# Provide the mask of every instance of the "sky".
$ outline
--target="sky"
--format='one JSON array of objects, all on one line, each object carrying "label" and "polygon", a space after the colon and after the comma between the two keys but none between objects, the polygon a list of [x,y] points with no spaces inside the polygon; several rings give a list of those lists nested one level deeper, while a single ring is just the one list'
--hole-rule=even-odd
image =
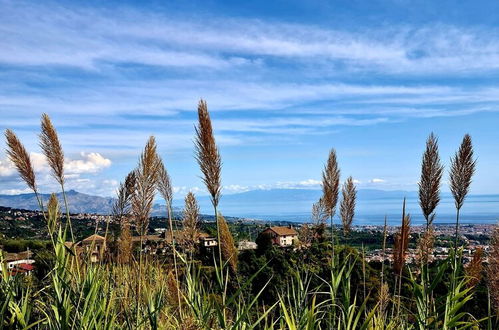
[{"label": "sky", "polygon": [[[225,194],[257,189],[286,188],[320,189],[321,172],[331,147],[336,149],[343,179],[352,175],[359,188],[416,190],[425,138],[433,131],[438,137],[443,164],[448,165],[465,132],[471,134],[477,157],[477,172],[470,192],[476,194],[499,194],[499,151],[499,14],[499,1],[360,1],[213,1],[46,1],[0,0],[0,130],[13,129],[31,153],[41,191],[48,192],[58,190],[38,144],[41,113],[48,113],[58,131],[66,156],[67,188],[97,195],[112,196],[119,182],[133,168],[148,137],[154,135],[173,182],[177,199],[189,191],[205,194],[193,149],[197,102],[202,98],[207,101],[223,162],[222,180]],[[2,150],[0,154],[0,193],[14,194],[28,192]]]}]

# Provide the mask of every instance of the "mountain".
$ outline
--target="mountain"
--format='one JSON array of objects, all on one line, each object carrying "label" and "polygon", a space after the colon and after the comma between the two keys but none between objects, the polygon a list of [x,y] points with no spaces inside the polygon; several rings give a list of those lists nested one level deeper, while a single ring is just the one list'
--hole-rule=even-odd
[{"label": "mountain", "polygon": [[[115,199],[110,197],[104,197],[91,195],[78,192],[74,190],[68,190],[66,194],[69,207],[71,213],[86,213],[107,214],[111,214],[113,205]],[[11,208],[31,210],[39,210],[39,206],[36,197],[34,193],[27,193],[29,194],[9,195],[0,195],[0,206],[11,207]],[[154,204],[152,212],[152,215],[166,215],[166,205]],[[65,211],[64,202],[62,193],[57,193],[56,195],[61,206],[61,210]],[[40,194],[45,206],[50,197],[50,194]],[[173,212],[179,212],[175,207]]]},{"label": "mountain", "polygon": [[[66,191],[66,195],[71,213],[89,213],[108,214],[112,211],[112,207],[114,200],[113,198],[96,196],[81,193],[74,190]],[[9,195],[0,195],[0,206],[22,209],[33,210],[39,210],[39,206],[36,197],[34,193],[27,193],[29,194]],[[65,210],[62,193],[56,194],[62,209]],[[45,206],[50,197],[50,194],[40,194]]]}]

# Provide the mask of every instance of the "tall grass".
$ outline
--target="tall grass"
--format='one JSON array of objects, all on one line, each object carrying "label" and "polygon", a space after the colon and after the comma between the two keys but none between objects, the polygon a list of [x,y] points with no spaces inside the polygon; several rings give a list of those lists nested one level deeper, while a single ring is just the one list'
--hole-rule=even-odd
[{"label": "tall grass", "polygon": [[[218,210],[221,193],[221,159],[215,141],[206,103],[201,101],[198,108],[199,124],[196,130],[196,156],[214,207],[218,242],[218,261],[215,255],[215,280],[210,267],[192,259],[192,241],[185,250],[174,248],[173,264],[143,256],[141,241],[137,259],[130,250],[127,256],[95,264],[73,244],[67,245],[68,235],[66,228],[71,228],[68,201],[64,201],[67,221],[62,221],[60,204],[54,193],[45,207],[39,200],[53,248],[54,264],[49,273],[37,283],[34,276],[14,276],[3,266],[0,283],[0,327],[10,329],[334,329],[456,329],[486,326],[491,330],[495,324],[492,308],[497,308],[499,230],[494,236],[487,274],[491,299],[489,318],[477,318],[465,309],[473,299],[480,275],[481,257],[477,251],[473,263],[464,269],[456,248],[444,261],[432,262],[425,253],[420,264],[407,264],[406,257],[410,236],[410,218],[403,207],[401,228],[394,238],[394,276],[385,271],[384,260],[380,269],[374,270],[365,262],[364,253],[347,246],[336,246],[338,253],[330,254],[335,248],[334,244],[324,243],[311,234],[308,244],[282,254],[323,252],[327,261],[319,269],[312,267],[305,269],[295,264],[286,276],[285,284],[270,301],[262,298],[263,293],[274,286],[273,274],[263,274],[275,260],[271,256],[264,265],[245,278],[241,276],[238,264],[238,254],[229,226]],[[112,215],[121,223],[120,244],[131,239],[129,225],[133,224],[141,235],[146,234],[155,191],[159,190],[167,204],[169,231],[174,239],[171,209],[172,195],[171,181],[164,166],[157,156],[155,139],[150,137],[141,155],[137,169],[131,172],[120,186]],[[420,187],[420,203],[427,222],[426,233],[429,238],[439,199],[440,182],[443,169],[440,163],[436,138],[431,134],[423,157]],[[46,114],[42,119],[42,148],[47,157],[55,180],[64,189],[64,155],[55,130]],[[317,219],[332,218],[336,208],[339,172],[333,151],[324,173],[324,194],[316,209]],[[12,131],[6,131],[8,155],[15,165],[23,181],[38,194],[35,172],[27,151]],[[458,213],[469,187],[470,179],[460,180],[461,164],[468,163],[468,174],[474,157],[463,157],[460,150],[454,160],[452,175]],[[340,211],[345,233],[349,233],[354,213],[356,195],[353,181],[350,177],[345,183]],[[196,241],[199,210],[193,194],[187,194],[184,215],[184,230],[190,232],[186,239]],[[385,257],[388,236],[385,218],[382,250]],[[421,239],[421,251],[428,252],[430,244]],[[262,275],[268,275],[265,281],[260,281]]]}]

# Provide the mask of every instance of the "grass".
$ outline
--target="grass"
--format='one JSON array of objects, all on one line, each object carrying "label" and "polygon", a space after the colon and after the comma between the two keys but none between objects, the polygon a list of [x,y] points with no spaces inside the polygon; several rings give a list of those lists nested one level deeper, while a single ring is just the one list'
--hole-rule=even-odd
[{"label": "grass", "polygon": [[[322,221],[311,227],[311,243],[296,250],[285,251],[272,247],[247,254],[252,263],[241,264],[232,235],[218,209],[221,190],[221,159],[214,139],[207,107],[204,101],[200,103],[196,145],[198,161],[213,202],[220,248],[213,253],[211,262],[196,260],[191,249],[173,248],[172,262],[156,259],[139,249],[124,263],[114,259],[93,263],[76,249],[64,244],[74,236],[69,216],[62,222],[59,201],[54,194],[47,205],[40,205],[53,248],[53,264],[45,277],[13,275],[3,266],[0,284],[0,327],[8,329],[303,329],[435,329],[497,328],[496,293],[490,290],[480,312],[474,315],[470,307],[480,290],[488,288],[469,277],[462,264],[462,247],[454,248],[447,259],[433,263],[428,257],[432,244],[420,244],[423,254],[418,265],[407,266],[404,261],[409,229],[404,227],[401,231],[398,246],[400,256],[394,272],[391,265],[383,263],[380,270],[373,269],[364,259],[364,251],[348,246],[348,238],[343,245],[324,237],[324,225]],[[135,188],[131,197],[122,199],[119,216],[135,222],[142,233],[146,232],[150,209],[157,187],[158,158],[155,142],[151,136],[139,162]],[[442,174],[436,138],[431,134],[423,159],[420,192],[422,210],[428,221],[428,233],[439,199],[440,181]],[[64,191],[64,156],[57,134],[48,117],[42,117],[42,148],[49,158],[54,177]],[[28,154],[13,132],[7,131],[7,138],[14,149],[9,153],[25,182],[33,189],[37,188]],[[322,203],[326,202],[326,215],[332,222],[337,201],[339,172],[335,152],[327,167],[324,181],[331,187],[325,189]],[[354,215],[355,188],[350,178],[349,194],[344,193],[344,224],[348,230]],[[470,175],[463,180],[454,177],[454,190],[458,193],[457,212],[464,201],[471,179]],[[171,201],[171,183],[163,166],[163,198]],[[496,273],[478,281],[494,280],[497,287]],[[408,216],[403,211],[403,223],[408,227]],[[195,209],[185,216],[198,217]],[[467,152],[467,164],[475,163]],[[382,248],[386,251],[386,230]],[[190,224],[196,224],[198,219],[190,219]],[[496,259],[488,261],[493,265],[498,264]],[[454,176],[460,173],[457,164]],[[497,258],[497,253],[488,256]]]}]

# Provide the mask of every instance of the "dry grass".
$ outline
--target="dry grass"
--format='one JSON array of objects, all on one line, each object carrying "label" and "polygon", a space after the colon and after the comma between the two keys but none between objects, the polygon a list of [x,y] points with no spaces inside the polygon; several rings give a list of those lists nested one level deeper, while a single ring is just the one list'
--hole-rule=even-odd
[{"label": "dry grass", "polygon": [[158,173],[157,188],[163,198],[166,202],[167,204],[171,205],[173,197],[173,191],[171,181],[171,179],[161,158],[158,157]]},{"label": "dry grass", "polygon": [[6,151],[7,155],[10,160],[14,165],[23,181],[27,184],[30,189],[37,193],[37,189],[34,169],[32,165],[31,159],[27,151],[24,146],[15,134],[14,132],[9,129],[5,130],[5,135],[7,142],[8,147]]},{"label": "dry grass", "polygon": [[221,184],[221,170],[222,164],[220,155],[215,141],[211,121],[206,102],[204,100],[200,100],[198,107],[198,126],[195,128],[196,134],[195,146],[196,150],[196,158],[201,170],[203,174],[203,180],[211,196],[212,202],[215,208],[218,206],[220,196],[222,187]]},{"label": "dry grass", "polygon": [[450,189],[455,200],[455,205],[458,210],[462,207],[465,198],[468,193],[472,181],[472,177],[475,171],[476,162],[473,158],[474,153],[471,138],[467,133],[464,137],[460,147],[451,161],[450,180]]},{"label": "dry grass", "polygon": [[423,155],[421,176],[419,184],[419,197],[420,205],[427,223],[427,227],[432,224],[434,217],[434,211],[440,201],[440,187],[443,171],[443,167],[441,164],[438,149],[438,140],[432,132],[426,141],[426,149]]},{"label": "dry grass", "polygon": [[58,183],[62,186],[64,183],[64,154],[63,150],[59,141],[58,135],[56,130],[47,114],[43,114],[41,119],[41,123],[40,146],[43,152],[46,157],[50,167],[52,171],[52,174]]},{"label": "dry grass", "polygon": [[465,268],[465,273],[469,280],[468,286],[474,287],[481,281],[482,277],[483,264],[484,250],[481,248],[477,248],[473,254],[473,257],[469,264]]},{"label": "dry grass", "polygon": [[405,207],[406,203],[404,198],[403,209],[401,227],[394,237],[393,265],[394,274],[400,277],[402,273],[403,267],[405,266],[410,235],[411,221],[410,215],[405,213]]},{"label": "dry grass", "polygon": [[234,240],[227,223],[223,216],[219,213],[218,219],[220,230],[220,245],[219,247],[222,254],[223,258],[230,266],[231,270],[235,273],[237,270],[237,255],[238,253]]},{"label": "dry grass", "polygon": [[191,191],[185,196],[185,204],[183,212],[183,229],[185,234],[184,237],[184,242],[182,242],[188,251],[194,251],[195,245],[199,238],[199,215],[200,211],[195,196]]},{"label": "dry grass", "polygon": [[350,176],[343,185],[342,190],[342,199],[340,207],[340,211],[341,219],[343,227],[344,234],[346,235],[350,232],[355,212],[356,198],[356,189],[352,177]]},{"label": "dry grass", "polygon": [[332,149],[329,154],[328,160],[326,165],[323,171],[322,178],[322,187],[323,191],[322,204],[324,210],[327,217],[333,217],[335,213],[338,200],[339,190],[340,170],[337,162],[336,153],[334,149]]},{"label": "dry grass", "polygon": [[146,234],[149,222],[149,218],[155,194],[157,180],[158,166],[155,137],[151,136],[148,141],[140,157],[138,167],[136,171],[136,179],[135,192],[131,199],[131,209],[140,235],[144,235]]}]

